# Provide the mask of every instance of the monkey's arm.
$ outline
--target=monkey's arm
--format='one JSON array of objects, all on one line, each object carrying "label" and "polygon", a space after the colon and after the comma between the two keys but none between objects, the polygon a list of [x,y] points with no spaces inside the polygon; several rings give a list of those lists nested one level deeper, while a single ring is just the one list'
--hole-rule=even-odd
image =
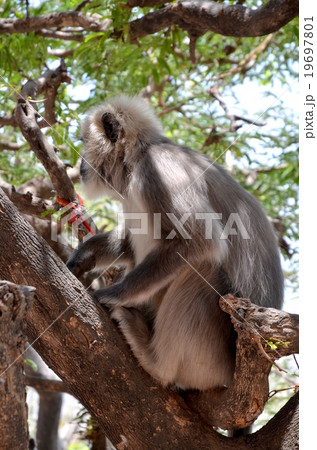
[{"label": "monkey's arm", "polygon": [[123,240],[118,239],[117,228],[107,233],[94,236],[88,240],[80,244],[78,248],[73,252],[66,264],[68,268],[75,276],[80,277],[82,274],[95,268],[104,268],[115,262],[117,264],[129,264],[133,263],[133,252],[127,236]]},{"label": "monkey's arm", "polygon": [[135,267],[131,272],[129,272],[121,282],[110,287],[96,291],[93,295],[100,303],[108,305],[119,305],[131,307],[148,300],[152,295],[168,284],[176,277],[179,272],[186,264],[180,255],[182,252],[178,246],[172,246],[166,245],[158,248],[149,253],[142,262]]}]

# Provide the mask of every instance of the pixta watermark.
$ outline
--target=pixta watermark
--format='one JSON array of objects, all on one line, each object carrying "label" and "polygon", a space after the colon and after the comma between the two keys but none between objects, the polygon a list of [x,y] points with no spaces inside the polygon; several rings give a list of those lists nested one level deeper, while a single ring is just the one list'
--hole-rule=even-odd
[{"label": "pixta watermark", "polygon": [[[224,223],[222,213],[208,212],[184,213],[181,217],[177,217],[174,213],[154,213],[154,214],[135,212],[124,213],[119,212],[117,215],[117,225],[116,230],[118,240],[124,239],[128,234],[142,236],[155,240],[171,240],[177,237],[187,240],[195,239],[198,228],[200,235],[203,234],[206,240],[216,239],[225,240],[234,235],[239,235],[243,239],[250,239],[247,229],[238,213],[231,213]],[[86,222],[90,223],[93,232],[87,232],[84,240],[88,239],[98,231],[90,219],[91,216],[86,212],[75,220],[73,210],[68,210],[65,206],[60,212],[59,217],[52,218],[53,223],[52,226],[51,240],[57,241],[58,231],[63,229],[63,235],[72,246],[78,242],[78,230]]]}]

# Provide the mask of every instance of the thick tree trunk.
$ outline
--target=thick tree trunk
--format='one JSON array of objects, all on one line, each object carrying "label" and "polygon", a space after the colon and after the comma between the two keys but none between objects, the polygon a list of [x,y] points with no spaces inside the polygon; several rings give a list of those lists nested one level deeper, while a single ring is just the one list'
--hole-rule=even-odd
[{"label": "thick tree trunk", "polygon": [[26,314],[32,304],[33,288],[25,286],[18,286],[6,281],[0,281],[0,406],[0,446],[2,450],[24,450],[28,448],[28,439],[27,410],[25,389],[23,375],[23,353],[25,349],[26,339],[23,334],[23,323]]},{"label": "thick tree trunk", "polygon": [[[117,329],[111,321],[107,312],[94,302],[77,279],[73,276],[45,242],[23,218],[5,195],[0,189],[0,276],[8,278],[20,283],[27,283],[36,286],[36,300],[32,311],[27,316],[29,340],[47,363],[73,393],[98,421],[113,444],[120,449],[171,449],[176,448],[207,449],[213,448],[230,449],[270,448],[270,450],[280,449],[280,446],[270,445],[275,443],[271,433],[266,433],[266,427],[254,435],[231,439],[219,435],[185,404],[178,394],[159,385],[139,367]],[[283,421],[278,431],[278,442],[290,431]]]}]

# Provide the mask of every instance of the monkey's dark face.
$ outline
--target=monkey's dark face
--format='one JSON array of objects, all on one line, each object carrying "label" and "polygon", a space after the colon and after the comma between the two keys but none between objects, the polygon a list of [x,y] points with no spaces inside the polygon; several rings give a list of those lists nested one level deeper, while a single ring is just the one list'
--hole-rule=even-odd
[{"label": "monkey's dark face", "polygon": [[87,195],[93,198],[104,195],[111,195],[120,200],[127,186],[131,169],[143,151],[161,135],[162,128],[160,123],[153,113],[150,107],[140,98],[128,98],[124,96],[120,96],[90,110],[82,126],[82,137],[84,145],[84,153],[80,171],[84,189]]}]

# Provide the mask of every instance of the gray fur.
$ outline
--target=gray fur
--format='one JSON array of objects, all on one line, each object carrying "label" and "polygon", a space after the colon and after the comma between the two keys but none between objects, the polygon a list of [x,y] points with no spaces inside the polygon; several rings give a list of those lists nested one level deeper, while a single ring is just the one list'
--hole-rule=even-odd
[{"label": "gray fur", "polygon": [[[178,146],[162,135],[161,125],[149,106],[139,98],[120,96],[91,110],[82,127],[82,134],[85,150],[81,171],[83,185],[90,196],[109,195],[121,201],[125,212],[149,213],[149,231],[147,235],[128,234],[124,240],[117,239],[118,230],[94,237],[79,246],[68,261],[68,267],[77,275],[96,267],[105,267],[120,256],[119,264],[127,265],[126,275],[118,284],[96,292],[95,297],[102,303],[112,307],[112,317],[116,319],[135,355],[145,370],[165,385],[174,384],[184,389],[207,389],[230,384],[234,370],[235,338],[229,317],[221,311],[218,305],[219,296],[229,293],[248,298],[260,306],[280,308],[283,300],[283,277],[276,237],[268,220],[259,203],[235,181],[224,169],[190,148]],[[237,213],[250,239],[244,239],[239,230],[236,235],[230,234],[226,240],[221,238],[231,213]],[[194,219],[197,213],[221,213],[222,219],[213,221],[212,239],[206,239],[204,221]],[[184,239],[165,213],[172,213],[179,221],[185,213],[192,213],[182,226],[192,239]],[[161,239],[153,239],[154,227],[154,214],[161,214]],[[174,227],[175,238],[169,238]],[[132,221],[128,227],[138,227]]]}]

